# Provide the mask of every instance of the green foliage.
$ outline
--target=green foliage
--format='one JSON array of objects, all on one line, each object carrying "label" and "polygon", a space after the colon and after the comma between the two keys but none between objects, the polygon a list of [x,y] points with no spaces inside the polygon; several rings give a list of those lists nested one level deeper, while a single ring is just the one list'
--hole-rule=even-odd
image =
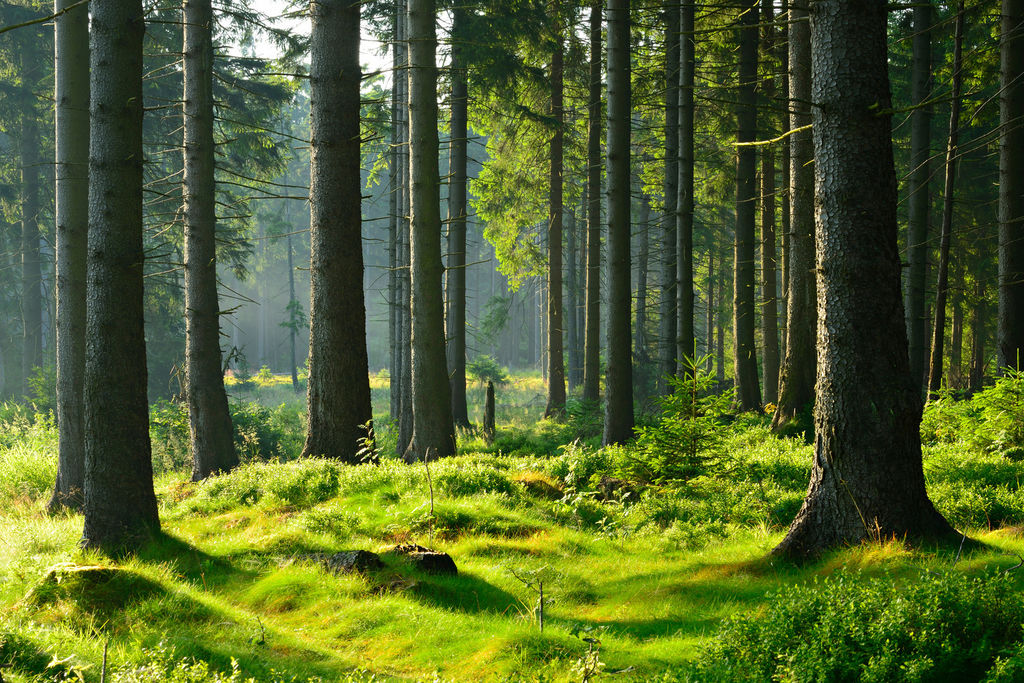
[{"label": "green foliage", "polygon": [[0,501],[11,502],[20,499],[38,500],[48,497],[53,488],[57,470],[57,448],[58,434],[51,413],[38,413],[30,420],[26,412],[7,409],[10,404],[4,404],[4,412],[8,416],[0,422]]},{"label": "green foliage", "polygon": [[466,364],[466,372],[467,376],[477,382],[484,384],[489,381],[498,384],[506,384],[510,381],[510,377],[507,368],[502,367],[493,356],[487,355],[481,355]]},{"label": "green foliage", "polygon": [[927,444],[961,442],[980,449],[1013,455],[1024,447],[1024,372],[1007,368],[1006,374],[990,386],[980,391],[968,400],[958,400],[952,392],[946,392],[937,400],[929,402],[925,409],[921,426],[922,441]]},{"label": "green foliage", "polygon": [[715,393],[715,378],[705,369],[710,357],[705,357],[691,364],[682,377],[669,377],[672,393],[661,399],[663,410],[654,425],[641,427],[637,431],[636,450],[622,465],[623,474],[633,480],[646,483],[662,483],[670,481],[685,481],[703,472],[722,455],[721,450],[726,419],[732,409],[733,396],[731,391]]},{"label": "green foliage", "polygon": [[[846,571],[808,586],[787,589],[770,596],[762,610],[731,619],[698,661],[696,679],[722,681],[881,681],[980,680],[993,666],[997,657],[1019,641],[1024,620],[1024,604],[1009,578],[998,575],[971,577],[952,571],[923,574],[911,582],[886,575],[877,580]],[[1006,660],[998,664],[1001,672],[1020,665]]]},{"label": "green foliage", "polygon": [[37,411],[42,413],[49,412],[56,413],[57,406],[56,393],[57,373],[56,366],[52,364],[47,364],[42,367],[38,366],[34,367],[27,381],[29,392],[27,398]]}]

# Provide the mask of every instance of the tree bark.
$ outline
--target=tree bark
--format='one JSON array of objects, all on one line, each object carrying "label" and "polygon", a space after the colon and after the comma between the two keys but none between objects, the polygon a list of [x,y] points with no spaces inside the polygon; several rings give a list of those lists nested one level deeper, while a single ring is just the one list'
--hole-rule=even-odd
[{"label": "tree bark", "polygon": [[107,549],[136,546],[159,531],[160,525],[152,478],[143,305],[143,212],[142,87],[144,18],[141,1],[98,0],[90,4],[90,91],[89,232],[88,236],[86,362],[84,390],[85,416],[85,496],[82,546]]},{"label": "tree bark", "polygon": [[915,4],[913,12],[913,32],[911,78],[911,138],[910,171],[907,184],[908,222],[907,244],[908,260],[906,295],[907,324],[911,374],[918,383],[925,382],[927,348],[926,331],[927,317],[925,309],[926,299],[930,194],[930,149],[932,108],[928,103],[931,93],[931,25],[933,12],[931,2],[927,0]]},{"label": "tree bark", "polygon": [[234,447],[233,430],[223,379],[216,264],[216,211],[213,121],[213,56],[212,34],[213,14],[210,0],[185,0],[183,8],[184,135],[183,160],[185,318],[186,326],[186,392],[189,412],[190,442],[193,458],[192,481],[198,481],[214,474],[228,471],[239,463]]},{"label": "tree bark", "polygon": [[811,130],[807,128],[811,123],[811,80],[810,30],[807,3],[796,1],[789,4],[789,125],[790,173],[789,177],[790,219],[788,283],[785,356],[781,371],[779,399],[771,427],[776,431],[797,420],[801,411],[813,401],[816,370],[815,333],[817,322],[816,288],[814,270],[814,150]]},{"label": "tree bark", "polygon": [[600,397],[600,343],[601,327],[600,320],[601,258],[601,52],[602,0],[592,0],[590,7],[590,53],[589,76],[587,157],[587,188],[588,196],[586,242],[586,270],[583,399],[596,402]]},{"label": "tree bark", "polygon": [[391,96],[391,118],[389,170],[389,178],[391,190],[389,200],[390,216],[388,242],[389,269],[388,274],[389,346],[390,351],[389,374],[389,416],[394,423],[400,419],[401,403],[401,377],[402,373],[401,330],[402,313],[401,306],[401,294],[399,274],[401,243],[400,237],[403,220],[401,213],[402,179],[400,168],[400,127],[400,118],[403,107],[400,91],[400,83],[403,63],[400,59],[402,47],[400,34],[403,14],[400,4],[396,2],[392,14],[393,41],[391,46],[393,82]]},{"label": "tree bark", "polygon": [[369,387],[363,278],[360,166],[360,69],[359,60],[360,8],[344,0],[314,0],[311,5],[312,22],[310,82],[311,142],[310,161],[311,265],[309,381],[307,391],[308,425],[303,455],[333,458],[352,463],[358,462],[359,439],[366,435],[364,427],[372,418]]},{"label": "tree bark", "polygon": [[[761,265],[761,323],[763,355],[763,394],[765,403],[777,404],[780,367],[778,331],[777,265],[776,224],[775,152],[772,145],[761,146]],[[769,70],[771,64],[770,57],[774,48],[773,12],[771,0],[762,0],[763,46],[765,57],[765,76],[762,82],[763,98],[772,106],[775,100],[774,76]],[[764,129],[773,135],[775,116],[773,112],[770,116],[770,123]]]},{"label": "tree bark", "polygon": [[817,262],[819,307],[817,400],[815,414],[815,453],[808,493],[784,540],[773,552],[799,558],[816,556],[828,549],[866,539],[945,539],[955,533],[926,497],[920,440],[921,399],[917,384],[910,375],[900,282],[900,261],[897,245],[896,182],[891,139],[891,105],[887,70],[886,3],[881,0],[853,4],[840,0],[820,0],[812,5],[813,111]]},{"label": "tree bark", "polygon": [[461,7],[454,7],[451,34],[451,63],[450,70],[452,82],[451,106],[448,205],[448,267],[446,280],[448,308],[447,322],[447,358],[452,400],[452,412],[455,425],[465,427],[470,426],[466,393],[466,275],[467,211],[468,97],[467,65],[464,53],[466,10]]},{"label": "tree bark", "polygon": [[954,41],[953,76],[947,150],[945,164],[944,196],[935,306],[935,312],[929,368],[928,390],[931,397],[941,388],[943,376],[943,357],[946,320],[946,305],[948,297],[948,277],[952,229],[953,197],[955,186],[958,151],[958,134],[961,103],[963,26],[964,18],[963,1],[959,0],[957,12]]},{"label": "tree bark", "polygon": [[42,60],[34,34],[29,34],[19,47],[21,54],[22,99],[20,150],[21,176],[21,207],[22,227],[21,238],[23,350],[22,361],[22,378],[23,392],[27,395],[30,389],[29,384],[33,371],[43,365],[42,340],[42,310],[39,218],[41,209],[39,179],[41,138],[39,132],[35,89],[38,84],[40,66]]},{"label": "tree bark", "polygon": [[571,394],[580,383],[580,331],[578,321],[579,293],[579,266],[578,225],[576,217],[576,207],[572,207],[568,214],[568,228],[566,232],[566,251],[568,259],[566,273],[568,283],[566,289],[566,299],[567,311],[565,316],[567,340],[567,380],[568,390]]},{"label": "tree bark", "polygon": [[999,275],[998,356],[999,367],[1024,368],[1024,0],[1002,0],[1000,102],[999,223]]},{"label": "tree bark", "polygon": [[56,210],[57,292],[57,419],[59,432],[58,469],[54,491],[48,505],[50,512],[65,508],[79,511],[83,506],[85,466],[83,385],[85,368],[86,320],[86,269],[88,226],[89,78],[88,8],[84,5],[69,9],[73,0],[55,0],[55,14],[68,10],[55,20],[55,84]]},{"label": "tree bark", "polygon": [[693,230],[694,224],[694,126],[695,116],[694,97],[695,75],[695,3],[688,0],[681,5],[680,20],[679,144],[677,196],[676,204],[678,215],[676,254],[677,304],[677,324],[676,359],[685,366],[694,359],[695,347],[694,320]]},{"label": "tree bark", "polygon": [[436,37],[434,0],[409,0],[409,113],[411,204],[412,227],[410,236],[412,349],[412,393],[413,429],[409,445],[403,457],[407,461],[426,460],[454,455],[456,446],[449,385],[446,369],[442,286],[441,233],[438,159]]},{"label": "tree bark", "polygon": [[[675,2],[665,5],[665,58],[665,124],[664,128],[665,150],[663,193],[662,240],[662,265],[661,282],[658,369],[657,392],[663,395],[669,392],[668,377],[676,375],[678,311],[679,301],[677,266],[677,236],[680,217],[678,198],[680,175],[679,167],[680,159],[679,144],[684,134],[679,124],[681,93],[680,8]],[[692,41],[692,35],[685,38]]]},{"label": "tree bark", "polygon": [[605,445],[625,442],[633,436],[632,366],[630,348],[630,278],[631,274],[630,245],[630,123],[631,119],[630,42],[630,0],[608,0],[608,89],[607,102],[608,114],[607,166],[608,186],[608,297],[606,403],[603,441]]},{"label": "tree bark", "polygon": [[650,248],[649,230],[650,226],[651,204],[650,197],[641,191],[639,214],[637,224],[639,231],[636,301],[635,321],[633,339],[634,344],[633,357],[638,368],[633,379],[637,382],[636,392],[642,397],[647,388],[646,379],[649,375],[650,356],[647,351],[648,341],[646,331],[648,323],[647,309]]},{"label": "tree bark", "polygon": [[564,119],[563,96],[564,44],[558,27],[559,31],[550,69],[551,85],[551,108],[555,126],[550,143],[548,237],[547,310],[547,356],[548,394],[544,417],[560,417],[565,414],[566,395],[563,333],[564,327],[562,267],[563,179]]}]

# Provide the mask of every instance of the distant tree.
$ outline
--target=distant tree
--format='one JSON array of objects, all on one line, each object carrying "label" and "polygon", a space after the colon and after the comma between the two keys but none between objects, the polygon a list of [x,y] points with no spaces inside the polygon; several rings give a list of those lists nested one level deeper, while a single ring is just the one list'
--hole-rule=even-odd
[{"label": "distant tree", "polygon": [[43,336],[41,280],[40,233],[39,222],[42,209],[40,194],[41,142],[36,90],[43,75],[46,59],[42,54],[42,44],[32,26],[26,28],[19,46],[20,64],[20,85],[21,123],[19,140],[21,176],[21,216],[22,322],[23,342],[22,365],[23,392],[29,394],[29,380],[35,370],[43,365]]},{"label": "distant tree", "polygon": [[[761,238],[760,242],[761,326],[763,393],[764,403],[777,404],[780,368],[778,328],[776,209],[776,159],[774,146],[770,144],[760,147],[761,166],[760,215]],[[772,0],[762,0],[761,10],[762,38],[762,75],[760,89],[770,108],[774,106],[776,93],[775,76],[775,65],[772,58],[775,52],[774,10]],[[773,136],[776,116],[773,110],[763,116],[765,137]]]},{"label": "distant tree", "polygon": [[303,455],[323,456],[353,463],[358,462],[358,439],[364,435],[363,426],[372,419],[369,386],[363,277],[360,160],[360,92],[361,72],[359,62],[360,6],[343,0],[317,0],[311,3],[312,27],[311,35],[310,98],[311,125],[310,184],[311,276],[309,373],[307,399],[309,420]]},{"label": "distant tree", "polygon": [[590,6],[590,52],[588,101],[587,166],[587,213],[586,246],[584,357],[584,374],[582,395],[585,400],[598,401],[600,396],[600,334],[601,228],[601,86],[602,0],[592,0]]},{"label": "distant tree", "polygon": [[86,361],[84,389],[85,415],[85,490],[83,546],[104,548],[136,545],[160,529],[152,478],[143,305],[143,214],[142,85],[144,18],[142,1],[96,0],[90,4],[90,115],[88,303]]},{"label": "distant tree", "polygon": [[1024,367],[1024,133],[1024,0],[1002,0],[1000,45],[1001,57],[1000,87],[999,224],[998,362],[1000,368],[1010,367],[1019,369]]},{"label": "distant tree", "polygon": [[186,393],[189,411],[190,441],[193,460],[192,480],[198,481],[217,473],[229,471],[239,463],[234,447],[233,428],[224,385],[219,321],[220,313],[217,288],[215,152],[214,148],[213,51],[212,34],[213,14],[210,0],[185,0],[183,7],[184,142],[183,147],[184,263],[186,341]]},{"label": "distant tree", "polygon": [[816,442],[809,489],[803,504],[776,553],[797,557],[815,556],[829,548],[870,538],[935,539],[952,536],[953,530],[928,499],[923,474],[920,437],[921,401],[918,382],[910,375],[900,284],[900,259],[897,247],[896,182],[891,139],[891,109],[887,68],[886,3],[881,0],[853,3],[842,0],[821,0],[811,5],[811,31],[814,80],[812,89],[815,171],[818,307],[823,317],[818,326],[818,375],[815,420]]},{"label": "distant tree", "polygon": [[608,299],[606,397],[603,444],[623,443],[632,437],[634,428],[630,317],[631,273],[630,246],[630,213],[631,185],[630,162],[631,85],[630,76],[630,0],[608,0],[608,114],[607,168],[608,182]]},{"label": "distant tree", "polygon": [[83,505],[85,468],[83,384],[85,368],[86,320],[86,272],[88,217],[89,97],[89,55],[88,8],[84,4],[73,8],[73,0],[55,0],[55,13],[61,14],[55,21],[55,71],[56,191],[55,222],[56,226],[57,374],[58,469],[54,491],[47,508],[53,511],[65,508],[80,509]]},{"label": "distant tree", "polygon": [[[684,133],[679,124],[681,87],[680,58],[680,40],[682,36],[679,5],[670,2],[664,9],[664,61],[665,97],[664,103],[665,119],[664,133],[665,141],[665,167],[663,185],[664,205],[662,219],[662,265],[659,316],[658,391],[663,394],[669,391],[668,377],[676,375],[676,361],[677,315],[679,283],[677,277],[677,234],[680,217],[677,194],[680,175],[679,170],[679,141]],[[692,41],[692,36],[682,38]]]},{"label": "distant tree", "polygon": [[680,59],[678,101],[678,174],[676,208],[678,214],[676,252],[676,283],[677,291],[675,355],[683,370],[693,366],[691,362],[695,357],[694,306],[694,270],[693,237],[695,201],[694,196],[694,174],[695,160],[694,147],[695,121],[694,94],[696,65],[695,2],[688,0],[681,4],[680,19]]},{"label": "distant tree", "polygon": [[549,71],[551,88],[550,102],[553,125],[549,151],[549,182],[547,302],[547,328],[548,392],[545,417],[558,417],[564,414],[566,398],[565,381],[563,287],[562,267],[563,261],[563,159],[565,142],[563,94],[564,56],[564,40],[562,36],[561,18],[556,10],[553,17],[554,43]]}]

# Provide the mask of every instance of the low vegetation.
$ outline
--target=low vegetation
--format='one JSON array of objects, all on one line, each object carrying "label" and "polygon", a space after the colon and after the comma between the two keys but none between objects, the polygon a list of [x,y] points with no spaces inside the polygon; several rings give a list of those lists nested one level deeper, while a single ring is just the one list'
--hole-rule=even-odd
[{"label": "low vegetation", "polygon": [[[706,376],[680,386],[658,414],[645,419],[634,445],[598,448],[599,412],[575,400],[564,422],[539,420],[538,379],[517,376],[499,391],[499,435],[489,446],[471,430],[460,434],[460,456],[423,466],[398,461],[386,419],[378,413],[379,464],[355,466],[301,458],[302,402],[288,383],[246,388],[232,408],[243,466],[199,484],[189,482],[183,408],[170,402],[153,406],[151,424],[164,535],[134,557],[111,558],[77,550],[82,518],[74,515],[48,516],[44,510],[55,471],[56,431],[51,416],[8,403],[0,411],[0,662],[4,681],[100,680],[105,650],[107,681],[233,681],[500,680],[825,681],[1019,680],[1024,673],[1024,559],[1021,435],[1023,378],[1014,375],[967,401],[948,397],[929,406],[922,428],[929,493],[948,520],[984,544],[918,550],[887,538],[834,552],[814,564],[792,565],[769,555],[801,504],[810,472],[811,447],[801,439],[772,436],[763,415],[734,415],[709,393]],[[385,550],[408,541],[445,551],[458,563],[458,577],[423,574]],[[352,548],[383,552],[384,569],[363,574],[332,574],[322,560],[331,554]],[[374,390],[377,413],[386,408],[386,391]],[[544,604],[540,606],[537,580],[544,581]]]}]

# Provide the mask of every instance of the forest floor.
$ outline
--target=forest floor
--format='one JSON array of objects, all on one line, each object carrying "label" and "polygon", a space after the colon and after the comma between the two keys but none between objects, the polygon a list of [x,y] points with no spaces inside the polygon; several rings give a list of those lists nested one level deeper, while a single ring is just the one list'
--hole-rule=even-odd
[{"label": "forest floor", "polygon": [[[588,680],[598,674],[611,680],[760,680],[761,672],[739,663],[761,644],[728,642],[762,629],[757,640],[798,643],[765,659],[773,675],[805,680],[793,667],[801,640],[836,640],[839,653],[807,655],[822,680],[831,680],[829,658],[901,674],[874,680],[939,680],[951,661],[968,666],[964,680],[1014,680],[1024,611],[1017,595],[1023,587],[1024,521],[1023,462],[942,430],[957,419],[965,433],[966,408],[941,406],[925,419],[926,469],[931,497],[956,526],[986,544],[979,548],[912,549],[890,538],[838,551],[801,567],[768,556],[798,508],[808,481],[811,451],[801,438],[779,439],[767,430],[764,416],[744,416],[721,424],[721,442],[707,468],[684,481],[641,482],[621,477],[642,454],[627,448],[596,448],[595,411],[577,403],[564,423],[541,421],[540,379],[522,376],[499,392],[499,437],[490,446],[468,431],[460,435],[460,456],[429,465],[408,465],[386,456],[379,465],[346,466],[327,461],[294,459],[301,436],[301,401],[277,380],[236,393],[240,449],[249,462],[230,474],[193,485],[183,464],[180,406],[154,407],[154,457],[163,533],[135,557],[109,558],[77,549],[83,521],[79,515],[48,516],[44,510],[54,470],[56,436],[51,417],[5,405],[0,450],[0,670],[4,681],[99,680],[106,647],[107,681]],[[881,604],[884,614],[895,613],[879,589],[917,593],[921,608],[892,628],[907,639],[864,634],[843,606]],[[449,553],[459,568],[457,577],[424,574],[385,550],[408,541]],[[364,574],[333,574],[323,566],[323,556],[353,548],[383,553],[385,569]],[[956,611],[1000,633],[939,634],[942,622],[957,622]],[[950,591],[983,607],[952,610]],[[386,385],[374,387],[375,409],[385,411]],[[536,587],[544,581],[543,632]],[[883,637],[894,649],[886,655],[870,639]],[[984,653],[965,651],[983,640],[992,644]],[[384,428],[377,441],[384,455],[390,436]],[[885,670],[882,655],[905,658]]]}]

